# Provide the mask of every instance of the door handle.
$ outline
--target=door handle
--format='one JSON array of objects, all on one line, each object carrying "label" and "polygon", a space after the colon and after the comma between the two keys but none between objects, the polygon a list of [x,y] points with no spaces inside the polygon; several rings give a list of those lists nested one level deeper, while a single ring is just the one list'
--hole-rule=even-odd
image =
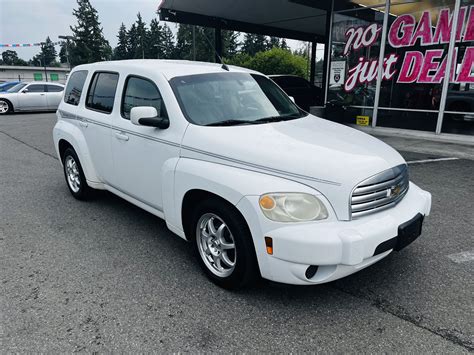
[{"label": "door handle", "polygon": [[40,96],[44,96],[46,94],[42,93],[41,92]]},{"label": "door handle", "polygon": [[121,133],[115,133],[116,138],[120,140],[127,141],[129,140],[129,136],[126,135],[126,134],[119,132]]},{"label": "door handle", "polygon": [[79,121],[79,125],[83,127],[88,127],[88,123],[84,121]]}]

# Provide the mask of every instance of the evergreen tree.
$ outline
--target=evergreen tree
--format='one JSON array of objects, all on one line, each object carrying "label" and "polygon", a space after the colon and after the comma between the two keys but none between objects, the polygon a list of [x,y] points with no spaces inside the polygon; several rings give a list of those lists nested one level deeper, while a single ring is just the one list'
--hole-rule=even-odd
[{"label": "evergreen tree", "polygon": [[269,41],[269,45],[270,49],[276,47],[276,48],[280,48],[280,39],[277,37],[271,36]]},{"label": "evergreen tree", "polygon": [[139,46],[138,39],[136,24],[134,23],[133,23],[127,33],[127,50],[128,56],[126,58],[131,59],[135,58],[135,55],[138,51]]},{"label": "evergreen tree", "polygon": [[107,40],[104,38],[103,31],[98,18],[97,10],[91,5],[89,0],[77,0],[78,8],[73,10],[73,14],[77,20],[77,26],[71,26],[74,38],[70,50],[70,56],[71,64],[74,65],[106,60],[110,58],[111,54],[111,48]]},{"label": "evergreen tree", "polygon": [[174,58],[175,54],[175,49],[174,36],[171,30],[167,24],[164,24],[162,31],[163,38],[162,41],[162,46],[163,54],[162,58],[167,59],[169,59]]},{"label": "evergreen tree", "polygon": [[116,48],[114,49],[114,53],[113,58],[116,60],[121,60],[129,58],[128,53],[128,42],[127,31],[125,26],[123,22],[119,29],[118,36],[117,34],[118,39],[118,43]]},{"label": "evergreen tree", "polygon": [[246,33],[244,37],[244,40],[242,46],[242,52],[246,53],[252,56],[254,56],[256,53],[264,51],[268,49],[268,42],[265,36],[263,35],[252,34],[250,33]]},{"label": "evergreen tree", "polygon": [[140,13],[137,14],[136,29],[136,47],[135,52],[132,52],[133,58],[140,59],[146,58],[145,57],[145,48],[147,40],[147,30],[146,25],[143,21]]},{"label": "evergreen tree", "polygon": [[226,58],[230,58],[234,56],[238,53],[239,42],[238,40],[239,34],[236,32],[228,30],[222,30],[223,50],[222,56]]},{"label": "evergreen tree", "polygon": [[290,48],[287,43],[285,38],[284,37],[281,41],[280,46],[280,48],[286,50],[290,50]]},{"label": "evergreen tree", "polygon": [[48,36],[45,41],[46,42],[42,42],[41,51],[31,59],[31,63],[36,66],[56,66],[60,65],[56,62],[57,52],[52,42]]},{"label": "evergreen tree", "polygon": [[175,54],[176,58],[181,59],[193,60],[193,25],[179,24],[177,34],[176,49]]},{"label": "evergreen tree", "polygon": [[60,49],[59,53],[60,63],[67,63],[67,43],[65,42],[61,42]]},{"label": "evergreen tree", "polygon": [[146,57],[149,58],[164,58],[164,50],[165,48],[163,44],[164,38],[163,28],[156,19],[152,19],[150,23],[150,29],[148,33]]}]

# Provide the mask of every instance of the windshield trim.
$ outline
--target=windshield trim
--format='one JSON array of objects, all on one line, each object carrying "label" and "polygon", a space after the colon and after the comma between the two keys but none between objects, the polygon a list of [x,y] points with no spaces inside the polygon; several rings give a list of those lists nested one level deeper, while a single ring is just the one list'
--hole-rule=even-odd
[{"label": "windshield trim", "polygon": [[[186,120],[191,124],[203,127],[231,127],[249,125],[264,124],[273,123],[303,118],[309,115],[309,113],[303,110],[294,103],[290,98],[287,93],[266,76],[261,74],[248,72],[237,71],[222,73],[218,72],[206,73],[201,73],[177,76],[171,78],[168,82],[173,92],[179,107]],[[227,73],[235,73],[248,74],[254,78],[257,76],[268,80],[274,84],[278,91],[279,91],[287,98],[288,102],[298,110],[300,116],[289,118],[284,115],[281,116],[281,120],[267,121],[260,121],[258,120],[267,118],[265,116],[255,120],[241,120],[242,124],[237,122],[233,125],[223,124],[219,126],[219,122],[208,124],[200,124],[195,122],[189,115],[183,102],[177,90],[177,86],[173,83],[181,78],[213,74],[218,74],[227,75]],[[230,120],[222,120],[222,122],[228,121]]]}]

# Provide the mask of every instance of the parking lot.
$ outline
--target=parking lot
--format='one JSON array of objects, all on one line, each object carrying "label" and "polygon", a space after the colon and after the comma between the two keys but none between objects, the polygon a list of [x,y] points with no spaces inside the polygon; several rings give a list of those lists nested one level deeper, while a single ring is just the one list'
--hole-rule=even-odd
[{"label": "parking lot", "polygon": [[[56,119],[54,113],[8,115],[0,119],[0,352],[26,352],[121,351],[130,352],[169,351],[235,351],[414,352],[460,353],[474,350],[473,296],[474,236],[474,159],[445,160],[410,164],[411,179],[433,195],[432,213],[425,223],[423,235],[409,247],[356,274],[330,284],[308,287],[287,286],[263,282],[251,289],[234,292],[225,291],[211,284],[200,271],[188,244],[168,231],[163,221],[107,192],[101,192],[93,201],[79,202],[71,196],[65,184],[61,166],[55,155],[51,131]],[[444,156],[401,151],[409,162]]]}]

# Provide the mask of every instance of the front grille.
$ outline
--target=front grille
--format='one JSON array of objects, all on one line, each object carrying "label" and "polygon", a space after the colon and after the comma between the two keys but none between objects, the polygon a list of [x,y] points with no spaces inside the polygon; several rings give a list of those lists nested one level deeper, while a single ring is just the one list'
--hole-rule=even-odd
[{"label": "front grille", "polygon": [[374,213],[394,206],[404,197],[408,190],[409,186],[409,179],[407,166],[403,164],[366,179],[362,182],[353,190],[351,198],[351,217],[355,218]]}]

